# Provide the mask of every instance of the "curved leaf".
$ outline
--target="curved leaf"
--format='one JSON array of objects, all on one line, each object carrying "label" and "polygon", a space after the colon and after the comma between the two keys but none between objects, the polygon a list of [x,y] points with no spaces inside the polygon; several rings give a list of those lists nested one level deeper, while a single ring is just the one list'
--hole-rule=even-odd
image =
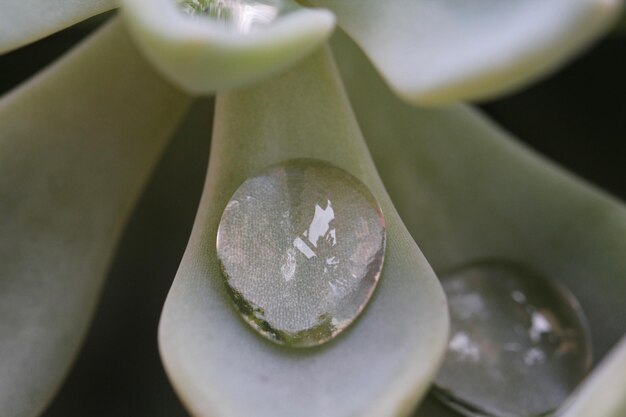
[{"label": "curved leaf", "polygon": [[460,100],[477,99],[493,96],[521,86],[555,68],[608,28],[619,13],[622,0],[538,0],[516,1],[484,0],[397,0],[386,2],[375,0],[310,0],[313,4],[327,7],[336,13],[340,25],[363,49],[396,93],[410,103],[427,104],[438,104]]},{"label": "curved leaf", "polygon": [[334,16],[328,11],[301,8],[290,0],[285,0],[287,10],[267,26],[250,33],[241,32],[211,18],[186,16],[173,0],[121,0],[125,17],[136,40],[146,55],[162,73],[185,90],[195,94],[204,94],[248,84],[283,70],[308,54],[327,39],[334,26]]},{"label": "curved leaf", "polygon": [[41,411],[57,389],[77,352],[95,306],[102,281],[123,225],[151,169],[187,105],[188,99],[159,77],[140,56],[117,21],[108,25],[50,68],[0,101],[0,263],[0,415],[8,417],[32,416]]},{"label": "curved leaf", "polygon": [[95,15],[115,8],[115,0],[48,0],[44,1],[34,0],[2,0],[0,18],[0,53],[4,53],[49,35]]},{"label": "curved leaf", "polygon": [[[354,119],[332,62],[327,53],[318,53],[287,73],[244,91],[218,96],[212,151],[205,190],[187,250],[163,311],[159,335],[160,348],[167,372],[184,403],[194,416],[301,416],[389,416],[406,415],[428,387],[440,360],[447,340],[448,318],[443,292],[430,268],[399,219],[378,177]],[[227,294],[215,251],[217,226],[228,199],[247,177],[278,161],[305,157],[326,160],[350,172],[368,185],[381,204],[388,226],[386,259],[380,282],[372,300],[359,319],[347,330],[330,343],[315,349],[291,349],[273,344],[254,332],[239,316]]]},{"label": "curved leaf", "polygon": [[[598,360],[607,354],[626,332],[624,318],[626,313],[626,211],[620,203],[550,163],[523,146],[477,112],[464,106],[427,110],[408,106],[391,94],[361,53],[344,37],[337,37],[334,45],[354,108],[382,177],[400,214],[436,272],[442,272],[477,259],[501,259],[521,262],[549,277],[562,281],[578,298],[589,320],[594,350]],[[607,383],[595,401],[601,401],[601,395],[621,396],[625,387]],[[611,414],[602,414],[594,409],[593,417],[615,417]]]}]

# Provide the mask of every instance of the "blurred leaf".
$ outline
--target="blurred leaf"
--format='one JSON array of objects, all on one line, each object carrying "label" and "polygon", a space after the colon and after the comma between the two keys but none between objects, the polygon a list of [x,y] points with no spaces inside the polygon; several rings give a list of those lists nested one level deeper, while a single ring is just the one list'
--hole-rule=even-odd
[{"label": "blurred leaf", "polygon": [[90,17],[114,8],[115,0],[47,0],[43,1],[35,0],[2,0],[0,18],[0,54],[6,52],[42,38]]},{"label": "blurred leaf", "polygon": [[[619,202],[560,169],[523,146],[476,111],[462,105],[435,110],[410,107],[392,95],[362,54],[345,36],[337,36],[333,45],[357,116],[385,184],[404,221],[436,272],[442,272],[477,259],[501,259],[521,262],[549,277],[561,281],[576,295],[588,317],[597,360],[606,355],[626,331],[626,277],[626,210]],[[596,402],[605,397],[622,398],[626,386],[607,382],[601,392],[594,392]],[[614,417],[613,413],[603,414],[594,408],[593,417]]]},{"label": "blurred leaf", "polygon": [[329,8],[337,15],[338,23],[363,49],[396,93],[411,104],[438,104],[462,100],[491,97],[522,86],[557,67],[606,30],[619,13],[622,0],[538,0],[516,1],[484,0],[396,0],[389,2],[374,0],[310,0],[313,4]]},{"label": "blurred leaf", "polygon": [[[121,0],[122,10],[131,31],[144,53],[163,74],[187,91],[196,94],[209,94],[217,91],[246,85],[285,69],[304,57],[326,40],[334,27],[334,16],[329,11],[301,8],[290,0],[285,0],[286,11],[266,26],[249,33],[241,31],[209,16],[187,16],[173,0]],[[242,18],[255,19],[252,14]]]},{"label": "blurred leaf", "polygon": [[[205,190],[187,250],[163,311],[159,339],[166,370],[184,403],[194,416],[300,416],[406,416],[428,388],[440,361],[447,340],[448,316],[443,293],[431,269],[399,219],[381,183],[365,146],[333,64],[327,53],[317,53],[287,73],[243,91],[218,96],[213,142]],[[348,171],[368,185],[381,204],[388,225],[386,258],[382,276],[374,297],[360,318],[350,328],[326,345],[309,349],[290,349],[268,341],[254,332],[240,317],[227,293],[215,252],[216,232],[223,209],[236,188],[249,176],[276,162],[301,157],[323,159]]]},{"label": "blurred leaf", "polygon": [[626,8],[623,8],[623,10],[621,16],[614,29],[614,34],[623,36],[626,35]]},{"label": "blurred leaf", "polygon": [[114,21],[48,69],[0,101],[0,251],[0,415],[8,417],[32,416],[40,412],[56,391],[76,354],[95,306],[102,280],[124,223],[150,172],[186,107],[189,100],[153,72],[130,43],[119,22]]}]

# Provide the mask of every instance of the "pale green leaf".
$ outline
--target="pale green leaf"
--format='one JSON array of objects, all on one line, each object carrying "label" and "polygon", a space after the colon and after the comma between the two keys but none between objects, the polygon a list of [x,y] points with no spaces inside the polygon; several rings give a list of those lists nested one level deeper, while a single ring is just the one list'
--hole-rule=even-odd
[{"label": "pale green leaf", "polygon": [[[362,54],[344,36],[335,38],[335,49],[358,120],[388,190],[405,223],[436,272],[442,272],[477,259],[500,259],[521,262],[549,277],[560,281],[577,296],[589,320],[596,359],[600,360],[614,347],[625,332],[626,302],[626,211],[620,203],[535,154],[477,112],[465,106],[457,106],[441,109],[424,109],[408,106],[392,95]],[[601,394],[618,398],[624,394],[624,385],[612,384],[607,376],[602,391],[594,401],[601,401]],[[602,414],[594,408],[593,417],[614,417],[614,413]]]},{"label": "pale green leaf", "polygon": [[37,40],[95,15],[114,8],[116,3],[112,0],[3,0],[0,4],[2,11],[0,15],[0,54]]},{"label": "pale green leaf", "polygon": [[[211,159],[204,193],[188,247],[164,308],[159,335],[161,353],[169,376],[181,398],[194,416],[211,417],[233,416],[280,417],[394,416],[407,415],[428,387],[436,371],[447,341],[448,317],[443,293],[428,264],[402,224],[381,183],[363,141],[333,64],[327,53],[317,53],[287,73],[243,91],[218,96]],[[247,177],[278,161],[302,157],[323,159],[348,171],[368,185],[381,204],[386,219],[388,243],[384,268],[376,293],[361,317],[347,330],[330,343],[318,348],[292,349],[274,344],[254,332],[240,317],[227,294],[215,251],[217,227],[226,203],[237,188]]]},{"label": "pale green leaf", "polygon": [[36,415],[53,396],[76,354],[93,312],[107,267],[126,219],[151,170],[187,105],[188,99],[157,75],[133,47],[119,22],[114,21],[48,69],[0,101],[0,270],[0,415],[4,417],[27,417]]},{"label": "pale green leaf", "polygon": [[249,33],[240,31],[208,16],[186,16],[174,0],[121,0],[124,15],[132,33],[145,54],[162,73],[184,89],[195,94],[204,94],[248,84],[283,70],[305,56],[327,39],[334,26],[334,16],[329,11],[300,8],[291,0],[284,0],[289,6],[286,11],[266,26]]},{"label": "pale green leaf", "polygon": [[560,65],[608,28],[619,12],[622,0],[537,0],[515,1],[489,0],[396,0],[392,1],[366,0],[310,0],[313,4],[326,7],[335,12],[339,24],[363,49],[396,93],[409,102],[420,104],[439,104],[454,101],[489,97],[520,87]]}]

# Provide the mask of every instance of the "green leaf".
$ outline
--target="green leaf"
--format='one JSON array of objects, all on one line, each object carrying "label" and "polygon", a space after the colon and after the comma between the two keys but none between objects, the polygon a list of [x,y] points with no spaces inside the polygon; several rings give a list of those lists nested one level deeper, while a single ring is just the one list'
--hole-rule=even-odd
[{"label": "green leaf", "polygon": [[188,99],[154,73],[132,45],[119,22],[114,21],[51,67],[0,101],[0,274],[0,415],[7,417],[33,416],[40,412],[56,391],[76,354],[93,312],[107,267],[126,219],[150,172],[187,105]]},{"label": "green leaf", "polygon": [[43,1],[35,0],[2,0],[0,18],[0,54],[30,43],[95,15],[115,8],[115,1],[111,0],[47,0]]},{"label": "green leaf", "polygon": [[292,0],[285,0],[286,10],[267,26],[249,33],[234,28],[209,16],[187,16],[174,0],[121,0],[123,13],[133,35],[145,54],[161,72],[178,85],[193,94],[205,94],[249,84],[285,69],[304,57],[325,41],[334,28],[334,16],[329,11],[300,8]]},{"label": "green leaf", "polygon": [[[335,38],[334,47],[357,117],[389,193],[405,223],[436,272],[441,272],[477,259],[500,259],[521,262],[548,277],[559,280],[577,296],[589,321],[597,362],[614,347],[625,332],[624,318],[626,314],[626,211],[620,203],[532,152],[474,110],[461,105],[440,109],[424,109],[408,106],[392,95],[359,50],[344,36]],[[594,393],[598,402],[604,397],[621,398],[626,394],[626,384],[611,384],[611,377],[606,377],[602,390]],[[594,409],[593,417],[615,417]]]},{"label": "green leaf", "polygon": [[[365,146],[333,64],[327,53],[317,53],[287,73],[246,90],[218,96],[210,163],[204,193],[188,247],[164,308],[159,335],[161,353],[169,376],[181,398],[194,416],[300,416],[406,416],[431,383],[447,341],[448,315],[442,290],[426,261],[402,224],[385,191]],[[276,345],[257,334],[240,317],[227,293],[215,251],[217,227],[227,202],[238,186],[249,176],[274,163],[293,158],[313,158],[325,160],[350,172],[365,183],[380,202],[387,222],[387,248],[384,269],[373,299],[357,321],[333,341],[319,348],[293,349]]]},{"label": "green leaf", "polygon": [[440,104],[460,100],[477,99],[494,96],[522,86],[556,68],[607,29],[619,13],[622,0],[540,0],[518,1],[483,0],[396,0],[387,2],[376,0],[310,0],[313,4],[329,8],[336,14],[339,24],[363,49],[395,92],[406,101],[416,104]]}]

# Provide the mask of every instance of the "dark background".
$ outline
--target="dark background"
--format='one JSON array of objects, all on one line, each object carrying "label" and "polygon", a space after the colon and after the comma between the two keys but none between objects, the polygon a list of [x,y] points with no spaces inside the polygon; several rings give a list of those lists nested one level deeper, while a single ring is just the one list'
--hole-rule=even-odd
[{"label": "dark background", "polygon": [[[105,287],[100,305],[82,351],[61,391],[44,417],[156,417],[160,416],[175,417],[187,415],[174,394],[163,372],[157,350],[156,331],[162,305],[185,248],[202,188],[209,149],[209,136],[205,138],[179,138],[172,142],[159,164],[130,220],[120,244]],[[626,201],[626,29],[605,38],[561,71],[521,92],[480,105],[489,115],[528,144],[572,171]],[[100,21],[100,17],[61,32],[39,42],[0,57],[0,94],[10,90],[76,43]]]}]

